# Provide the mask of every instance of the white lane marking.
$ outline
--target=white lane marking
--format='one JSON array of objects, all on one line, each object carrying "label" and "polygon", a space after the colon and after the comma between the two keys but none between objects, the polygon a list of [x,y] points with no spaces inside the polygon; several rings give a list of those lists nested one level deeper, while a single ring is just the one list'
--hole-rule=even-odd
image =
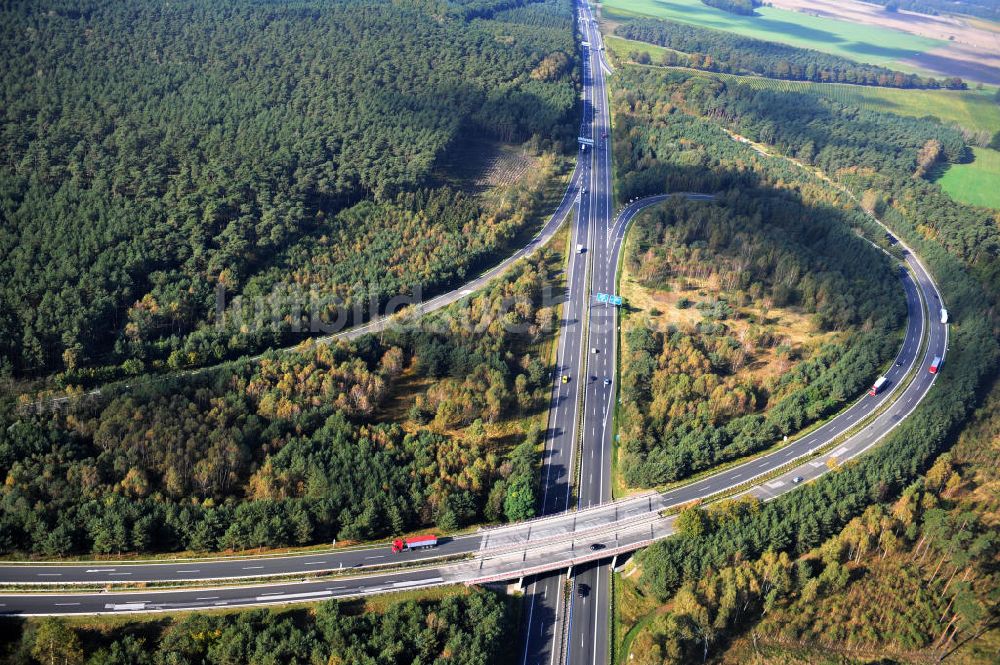
[{"label": "white lane marking", "polygon": [[307,592],[284,594],[266,594],[256,597],[256,600],[267,600],[271,601],[276,600],[299,599],[312,598],[332,595],[331,592],[324,590],[325,591]]},{"label": "white lane marking", "polygon": [[129,572],[116,572],[112,573],[108,573],[111,575],[130,575],[133,573]]},{"label": "white lane marking", "polygon": [[114,568],[106,568],[104,569],[88,569],[84,572],[89,573],[113,572],[117,569]]},{"label": "white lane marking", "polygon": [[366,556],[365,559],[378,559],[385,558],[385,556],[383,555],[376,555],[374,556]]},{"label": "white lane marking", "polygon": [[196,600],[215,600],[219,598],[218,596],[214,596],[210,597],[196,597]]},{"label": "white lane marking", "polygon": [[261,597],[270,596],[275,596],[282,595],[282,592],[270,592],[266,593],[261,593],[260,595]]},{"label": "white lane marking", "polygon": [[77,606],[81,604],[78,602],[72,602],[70,603],[55,603],[56,606]]},{"label": "white lane marking", "polygon": [[262,569],[264,567],[262,566],[250,566],[246,567],[243,567],[243,570]]},{"label": "white lane marking", "polygon": [[319,565],[324,564],[327,562],[325,561],[317,561],[315,562],[307,562],[303,565]]},{"label": "white lane marking", "polygon": [[443,581],[443,577],[433,577],[429,578],[408,581],[396,582],[391,585],[395,588],[403,588],[427,584],[437,583]]},{"label": "white lane marking", "polygon": [[176,570],[177,573],[196,573],[200,572],[200,569],[184,569],[180,570]]},{"label": "white lane marking", "polygon": [[61,573],[38,573],[35,575],[40,576],[61,576]]}]

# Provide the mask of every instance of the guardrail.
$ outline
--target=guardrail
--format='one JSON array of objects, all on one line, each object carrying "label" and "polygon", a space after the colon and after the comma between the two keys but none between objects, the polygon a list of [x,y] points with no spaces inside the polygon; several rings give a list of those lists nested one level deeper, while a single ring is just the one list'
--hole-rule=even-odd
[{"label": "guardrail", "polygon": [[532,550],[564,540],[571,536],[571,540],[581,539],[604,534],[608,532],[619,531],[644,522],[655,522],[662,518],[658,510],[652,510],[652,497],[650,497],[650,507],[648,511],[619,520],[579,530],[574,529],[535,540],[530,540],[512,543],[492,549],[481,549],[476,556],[482,558],[515,552]]},{"label": "guardrail", "polygon": [[554,562],[527,567],[484,576],[477,576],[463,582],[467,586],[517,578],[553,571],[613,557],[622,554],[629,553],[647,546],[659,539],[669,537],[670,533],[665,533],[658,537],[653,536],[649,538],[613,548],[602,549],[585,555],[572,557]]}]

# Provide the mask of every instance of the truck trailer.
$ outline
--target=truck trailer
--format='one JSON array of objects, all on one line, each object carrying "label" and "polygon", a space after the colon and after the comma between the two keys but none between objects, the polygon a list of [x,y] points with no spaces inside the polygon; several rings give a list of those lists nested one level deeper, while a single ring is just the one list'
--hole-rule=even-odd
[{"label": "truck trailer", "polygon": [[881,390],[885,385],[888,379],[884,376],[880,376],[874,383],[868,393],[870,396],[874,396],[878,395]]},{"label": "truck trailer", "polygon": [[935,356],[932,363],[929,368],[929,373],[933,374],[937,373],[940,367],[942,360],[942,358],[938,356]]},{"label": "truck trailer", "polygon": [[398,538],[392,541],[392,553],[396,554],[406,551],[414,551],[436,547],[438,543],[438,538],[434,535],[424,535],[422,536],[416,536],[408,538]]}]

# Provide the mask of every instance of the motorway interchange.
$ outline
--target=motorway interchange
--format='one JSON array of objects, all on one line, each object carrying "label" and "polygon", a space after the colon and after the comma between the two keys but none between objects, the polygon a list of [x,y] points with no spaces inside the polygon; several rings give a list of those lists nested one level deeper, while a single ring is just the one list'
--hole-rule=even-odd
[{"label": "motorway interchange", "polygon": [[[573,211],[570,247],[583,249],[570,254],[544,456],[542,518],[443,540],[436,549],[394,554],[384,545],[289,556],[238,557],[122,563],[11,563],[0,565],[0,583],[56,589],[0,595],[0,612],[19,614],[65,614],[174,611],[314,601],[449,584],[521,579],[526,597],[522,663],[605,663],[609,657],[609,570],[615,555],[631,551],[671,533],[673,518],[661,516],[662,510],[723,493],[751,494],[766,501],[827,472],[829,457],[840,463],[869,449],[897,426],[919,403],[937,376],[926,371],[933,357],[945,357],[949,330],[936,316],[941,294],[918,258],[902,246],[906,269],[900,272],[909,314],[900,352],[886,374],[887,388],[876,396],[866,395],[820,427],[768,453],[668,491],[611,501],[611,465],[617,358],[618,321],[615,307],[595,302],[594,293],[615,293],[617,269],[628,225],[641,209],[665,200],[668,194],[632,202],[617,215],[612,215],[610,125],[605,78],[609,72],[591,8],[579,4],[580,29],[590,48],[584,48],[583,138],[594,147],[581,146],[580,159],[561,204],[538,236],[499,266],[467,284],[424,304],[423,311],[439,308],[463,298],[548,241]],[[186,587],[119,592],[71,592],[66,587],[145,583],[184,583]],[[378,329],[376,322],[344,334],[351,337]],[[673,194],[712,203],[710,194]]]}]

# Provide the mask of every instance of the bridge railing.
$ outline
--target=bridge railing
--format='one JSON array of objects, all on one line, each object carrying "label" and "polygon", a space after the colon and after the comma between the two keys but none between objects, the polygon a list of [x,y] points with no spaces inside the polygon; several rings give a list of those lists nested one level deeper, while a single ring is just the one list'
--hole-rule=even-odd
[{"label": "bridge railing", "polygon": [[640,514],[578,530],[574,528],[565,532],[552,534],[538,539],[513,542],[495,547],[480,549],[477,554],[481,556],[492,556],[538,548],[566,539],[572,535],[572,540],[585,539],[630,527],[646,521],[653,522],[662,519],[658,511],[651,510]]},{"label": "bridge railing", "polygon": [[660,539],[667,537],[669,534],[665,533],[659,536],[653,535],[649,538],[618,546],[556,561],[485,575],[476,576],[464,582],[467,586],[477,584],[507,580],[558,570],[591,562],[610,558],[622,554],[629,553],[647,546]]},{"label": "bridge railing", "polygon": [[637,503],[643,500],[651,500],[661,495],[654,490],[640,494],[604,502],[581,509],[543,515],[511,524],[505,524],[478,528],[476,533],[487,534],[502,530],[515,530],[526,526],[530,527],[541,522],[562,520],[571,515],[581,516],[600,511],[616,505],[622,506],[631,503]]}]

